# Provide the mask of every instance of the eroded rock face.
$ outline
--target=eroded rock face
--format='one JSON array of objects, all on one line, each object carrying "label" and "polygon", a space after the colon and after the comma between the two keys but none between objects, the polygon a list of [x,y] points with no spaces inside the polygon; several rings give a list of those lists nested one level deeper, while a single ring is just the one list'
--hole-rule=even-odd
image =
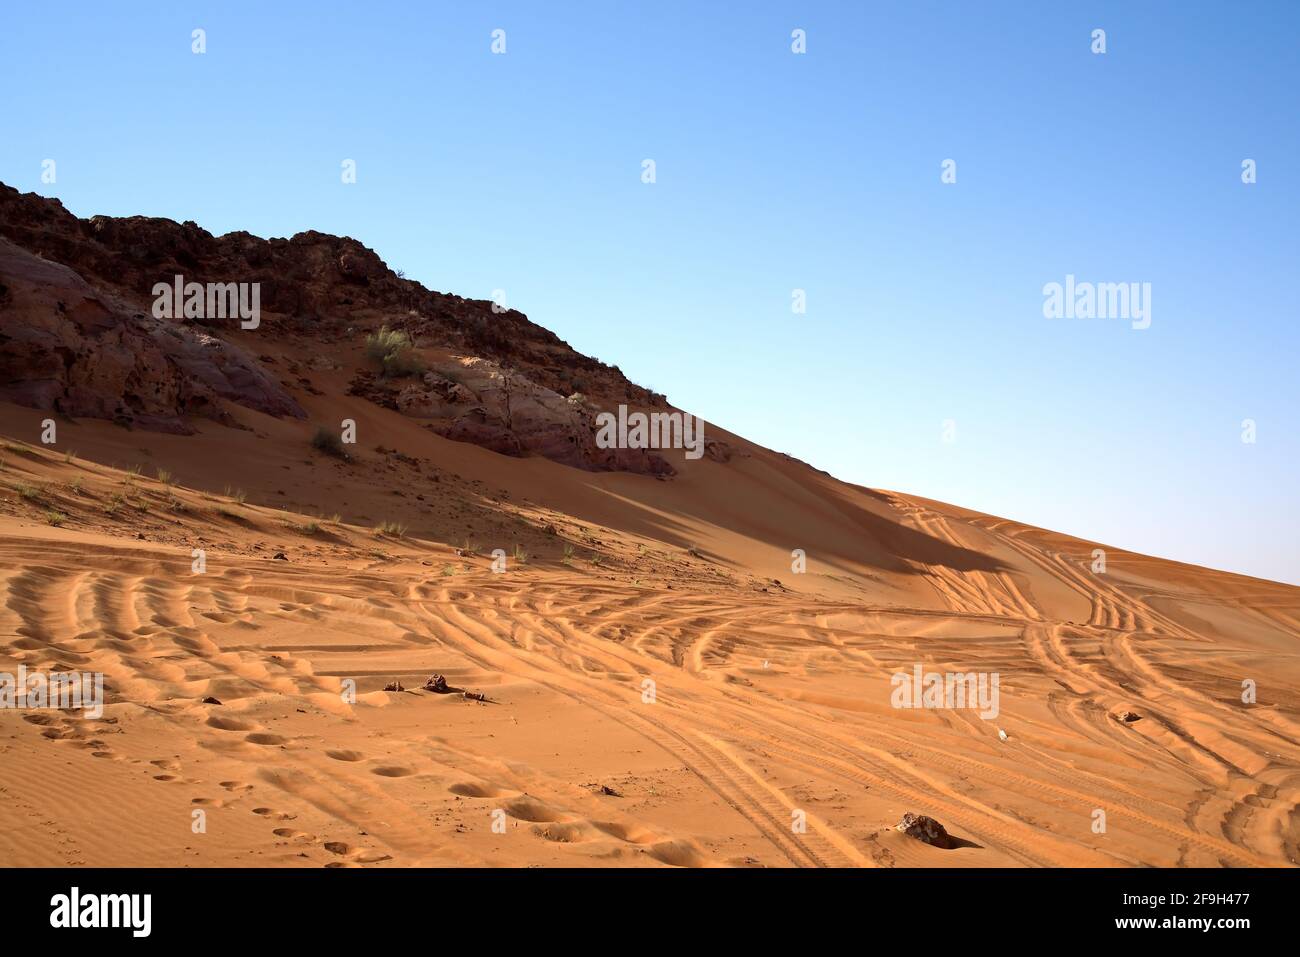
[{"label": "eroded rock face", "polygon": [[439,434],[458,441],[466,441],[509,455],[536,454],[571,466],[591,470],[620,470],[667,476],[675,473],[664,457],[650,450],[602,449],[596,445],[595,408],[577,395],[565,397],[520,373],[480,357],[445,363],[426,372],[418,382],[404,386],[393,399],[396,408],[407,415],[430,419],[430,427]]},{"label": "eroded rock face", "polygon": [[178,273],[187,281],[259,283],[264,330],[269,334],[337,341],[355,319],[365,323],[379,315],[424,342],[507,363],[540,384],[564,394],[577,390],[615,401],[662,406],[667,400],[628,381],[621,371],[582,354],[513,308],[502,311],[491,302],[433,291],[392,271],[374,251],[355,239],[308,230],[287,238],[264,239],[242,231],[215,236],[195,223],[141,216],[77,218],[57,200],[16,190],[0,183],[0,236],[50,261],[67,265],[97,289],[144,307],[156,282],[171,282]]},{"label": "eroded rock face", "polygon": [[305,417],[297,403],[248,353],[205,332],[158,320],[109,295],[98,292],[71,268],[36,256],[0,238],[0,397],[34,408],[105,420],[160,431],[191,432],[185,417],[198,416],[231,422],[225,403],[232,402],[273,415]]},{"label": "eroded rock face", "polygon": [[419,418],[440,418],[453,417],[477,401],[477,396],[462,385],[436,372],[427,372],[419,384],[410,384],[401,389],[395,397],[396,408],[404,414]]},{"label": "eroded rock face", "polygon": [[[432,371],[421,380],[387,380],[367,369],[356,372],[347,392],[423,420],[437,433],[511,455],[539,455],[580,468],[672,475],[671,452],[598,448],[595,441],[594,414],[622,405],[669,410],[666,398],[629,382],[619,369],[582,354],[516,310],[501,310],[489,302],[435,292],[392,271],[375,252],[354,239],[305,230],[288,239],[263,239],[242,231],[215,236],[194,223],[139,216],[78,218],[53,199],[0,186],[0,384],[0,397],[34,407],[154,429],[193,431],[185,419],[198,415],[233,424],[231,402],[277,416],[303,417],[303,410],[271,370],[287,368],[301,390],[320,395],[305,371],[332,371],[343,366],[312,351],[314,343],[356,343],[380,322],[406,334],[423,349],[479,357]],[[268,347],[256,358],[227,340],[228,320],[202,315],[155,319],[151,308],[156,283],[173,283],[178,275],[185,283],[246,284],[259,290],[261,341],[301,346],[301,362],[277,360]],[[706,452],[718,462],[732,454],[724,444],[709,442]]]}]

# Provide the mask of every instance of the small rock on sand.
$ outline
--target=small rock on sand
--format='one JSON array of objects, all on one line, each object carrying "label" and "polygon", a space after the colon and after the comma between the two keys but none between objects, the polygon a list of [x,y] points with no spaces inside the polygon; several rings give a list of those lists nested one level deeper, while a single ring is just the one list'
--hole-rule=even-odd
[{"label": "small rock on sand", "polygon": [[924,815],[917,815],[910,811],[905,813],[901,821],[894,829],[923,842],[939,848],[948,849],[954,847],[953,840],[942,825],[934,819]]}]

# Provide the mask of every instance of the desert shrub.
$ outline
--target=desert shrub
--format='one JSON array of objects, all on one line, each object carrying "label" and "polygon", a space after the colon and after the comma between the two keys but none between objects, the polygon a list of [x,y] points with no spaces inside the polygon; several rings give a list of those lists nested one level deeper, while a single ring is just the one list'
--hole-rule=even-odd
[{"label": "desert shrub", "polygon": [[386,355],[403,348],[410,348],[411,343],[408,335],[400,330],[392,330],[385,324],[378,332],[372,333],[366,337],[365,350],[367,357],[374,361],[381,361]]},{"label": "desert shrub", "polygon": [[27,501],[34,502],[39,502],[43,501],[45,494],[43,489],[26,483],[18,483],[15,488],[21,498]]},{"label": "desert shrub", "polygon": [[323,453],[341,459],[346,459],[347,455],[340,437],[336,432],[324,426],[319,426],[316,430],[311,441],[312,447]]},{"label": "desert shrub", "polygon": [[383,374],[387,378],[397,378],[414,377],[422,374],[424,370],[423,364],[413,352],[407,351],[401,351],[385,356],[382,361]]},{"label": "desert shrub", "polygon": [[385,377],[396,378],[418,375],[423,371],[423,366],[413,351],[413,344],[409,335],[403,331],[390,328],[386,324],[377,332],[366,336],[365,351],[367,358],[379,364]]}]

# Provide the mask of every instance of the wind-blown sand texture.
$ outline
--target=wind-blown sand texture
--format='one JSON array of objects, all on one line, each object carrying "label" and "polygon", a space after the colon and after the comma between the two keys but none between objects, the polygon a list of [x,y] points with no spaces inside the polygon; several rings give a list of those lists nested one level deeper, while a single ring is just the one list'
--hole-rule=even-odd
[{"label": "wind-blown sand texture", "polygon": [[[1093,543],[903,494],[858,488],[709,427],[742,453],[726,462],[672,458],[676,478],[583,471],[537,457],[517,459],[437,436],[407,417],[351,396],[325,372],[296,396],[314,422],[356,417],[364,439],[350,464],[313,453],[308,424],[237,409],[244,430],[206,421],[190,436],[127,431],[102,421],[60,421],[57,449],[39,445],[40,411],[0,404],[0,670],[103,671],[110,694],[100,721],[73,712],[0,710],[0,865],[517,866],[1289,866],[1300,860],[1300,589],[1108,549],[1105,575],[1091,572]],[[925,669],[1001,675],[1000,716],[987,722],[968,710],[891,708],[891,674]],[[957,840],[955,849],[937,849],[892,830],[906,810],[935,817]],[[433,672],[487,700],[420,690]],[[511,555],[505,574],[490,571],[493,548]],[[384,520],[406,524],[404,538],[373,531]],[[791,573],[791,550],[807,551],[807,573]],[[192,548],[206,549],[207,573],[192,573]],[[1257,703],[1242,703],[1244,680],[1257,682]],[[192,831],[193,810],[205,811],[206,833]]]}]

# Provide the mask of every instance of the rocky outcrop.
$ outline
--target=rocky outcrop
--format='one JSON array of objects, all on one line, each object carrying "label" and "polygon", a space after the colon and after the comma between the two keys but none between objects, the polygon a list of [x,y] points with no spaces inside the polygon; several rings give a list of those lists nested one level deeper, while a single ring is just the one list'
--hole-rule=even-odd
[{"label": "rocky outcrop", "polygon": [[[433,432],[510,455],[538,455],[589,470],[624,470],[667,477],[674,472],[664,457],[651,450],[598,448],[594,413],[624,405],[644,409],[670,409],[664,397],[630,383],[619,369],[582,355],[514,309],[432,291],[391,270],[375,252],[353,239],[309,231],[284,239],[262,239],[242,231],[215,236],[195,223],[147,217],[75,217],[56,200],[0,186],[0,398],[76,416],[101,417],[144,428],[192,432],[186,420],[197,415],[232,423],[230,403],[278,416],[303,417],[304,412],[269,368],[289,371],[288,387],[322,395],[307,371],[335,369],[334,360],[313,353],[312,344],[357,343],[379,322],[404,335],[419,351],[478,357],[430,371],[419,380],[389,379],[365,368],[355,374],[348,392],[428,422]],[[299,360],[276,359],[264,346],[256,357],[239,348],[236,321],[176,303],[154,315],[155,287],[184,288],[189,284],[257,290],[257,337],[300,347]],[[725,462],[733,451],[723,443],[709,442],[708,457]]]},{"label": "rocky outcrop", "polygon": [[535,454],[586,470],[616,470],[666,476],[675,472],[661,455],[646,449],[601,449],[596,442],[595,408],[578,394],[566,397],[492,361],[479,358],[466,358],[426,371],[418,381],[404,386],[392,398],[395,407],[406,415],[429,419],[431,428],[443,437],[476,444],[510,456]]},{"label": "rocky outcrop", "polygon": [[91,284],[141,308],[148,306],[154,284],[182,275],[186,281],[259,283],[264,325],[270,332],[336,342],[354,322],[380,315],[422,342],[499,361],[521,371],[535,382],[562,394],[580,391],[604,400],[663,407],[666,399],[632,383],[618,369],[576,352],[566,342],[514,309],[502,309],[491,302],[432,291],[390,269],[375,252],[356,240],[307,230],[288,238],[263,239],[242,231],[216,236],[194,223],[145,216],[76,218],[59,201],[0,185],[0,236],[46,259],[67,265]]},{"label": "rocky outcrop", "polygon": [[232,402],[273,415],[304,417],[298,404],[249,354],[201,329],[193,329],[157,319],[95,289],[69,267],[36,256],[0,238],[0,397],[27,406],[71,415],[114,420],[122,424],[163,431],[190,432],[186,419],[194,415],[231,423],[225,402]]}]

